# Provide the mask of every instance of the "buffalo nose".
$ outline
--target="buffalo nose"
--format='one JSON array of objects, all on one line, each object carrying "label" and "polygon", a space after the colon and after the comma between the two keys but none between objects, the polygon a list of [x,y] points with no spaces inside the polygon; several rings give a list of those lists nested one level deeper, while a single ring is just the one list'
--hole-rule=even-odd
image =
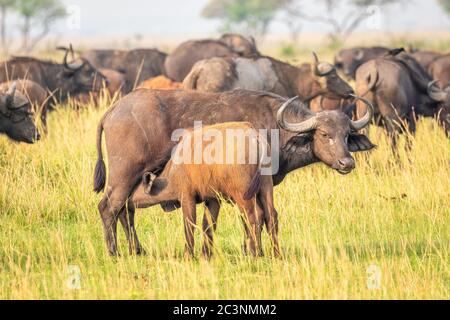
[{"label": "buffalo nose", "polygon": [[351,170],[355,168],[355,163],[354,159],[350,157],[348,157],[338,160],[338,162],[342,170]]}]

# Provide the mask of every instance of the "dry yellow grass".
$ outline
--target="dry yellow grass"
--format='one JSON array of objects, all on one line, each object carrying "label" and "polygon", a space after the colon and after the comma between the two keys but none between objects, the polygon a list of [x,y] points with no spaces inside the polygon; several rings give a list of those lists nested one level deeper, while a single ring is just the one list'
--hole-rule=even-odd
[{"label": "dry yellow grass", "polygon": [[[337,298],[369,299],[374,298],[449,298],[450,276],[450,212],[449,207],[450,143],[433,120],[421,121],[410,153],[400,150],[400,160],[393,158],[382,130],[371,128],[371,138],[380,146],[366,157],[358,154],[356,171],[347,176],[341,176],[322,165],[314,165],[291,174],[283,184],[276,188],[276,203],[281,215],[281,242],[285,258],[276,260],[270,256],[255,260],[242,256],[240,249],[243,236],[237,209],[227,204],[219,217],[215,258],[209,262],[201,260],[187,261],[182,258],[184,240],[180,212],[167,214],[157,207],[139,211],[137,217],[137,228],[148,254],[145,258],[126,255],[124,235],[119,232],[123,256],[114,260],[106,254],[100,220],[96,207],[100,197],[92,192],[92,175],[95,158],[95,128],[105,108],[75,111],[68,108],[58,110],[50,115],[50,133],[45,139],[32,146],[12,143],[4,137],[0,137],[0,298],[38,299],[83,298],[215,299],[220,298],[268,299]],[[368,269],[373,263],[381,273],[378,289],[367,289]],[[81,270],[81,289],[71,289],[67,282],[71,275],[71,264]],[[265,249],[269,253],[269,244],[265,235]]]}]

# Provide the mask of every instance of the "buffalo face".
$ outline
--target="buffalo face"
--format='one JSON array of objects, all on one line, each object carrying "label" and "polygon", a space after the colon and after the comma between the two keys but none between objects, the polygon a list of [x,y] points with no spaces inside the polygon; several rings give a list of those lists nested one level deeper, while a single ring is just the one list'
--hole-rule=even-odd
[{"label": "buffalo face", "polygon": [[103,83],[107,83],[106,77],[99,71],[90,64],[86,59],[81,58],[73,61],[69,63],[67,60],[69,52],[72,52],[73,56],[73,48],[67,49],[63,60],[64,72],[64,80],[62,85],[63,89],[67,92],[75,93],[95,91],[99,91],[103,88]]},{"label": "buffalo face", "polygon": [[16,93],[16,83],[13,83],[7,92],[3,94],[0,94],[0,130],[4,133],[11,139],[19,142],[23,142],[31,144],[40,139],[40,135],[34,121],[34,115],[32,111],[32,107],[28,100],[24,96],[19,93]]},{"label": "buffalo face", "polygon": [[366,136],[356,132],[369,124],[373,115],[373,108],[370,102],[360,97],[354,96],[357,100],[358,98],[368,105],[368,111],[364,117],[357,121],[353,121],[344,113],[338,110],[328,111],[323,111],[312,115],[307,119],[298,123],[289,123],[284,118],[284,113],[288,105],[297,98],[293,98],[285,102],[278,111],[277,120],[280,127],[286,130],[300,134],[308,134],[311,145],[311,149],[315,158],[342,174],[349,174],[355,167],[355,161],[350,152],[365,151],[372,149],[374,146]]},{"label": "buffalo face", "polygon": [[313,52],[314,62],[314,73],[318,80],[319,84],[321,88],[320,93],[325,97],[334,99],[339,98],[346,98],[355,92],[354,91],[351,86],[338,75],[335,66],[325,62],[319,62],[317,55]]}]

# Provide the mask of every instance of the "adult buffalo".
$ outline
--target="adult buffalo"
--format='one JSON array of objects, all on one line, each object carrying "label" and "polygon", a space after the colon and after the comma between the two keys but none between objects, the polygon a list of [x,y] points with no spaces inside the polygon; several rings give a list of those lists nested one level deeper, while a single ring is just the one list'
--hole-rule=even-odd
[{"label": "adult buffalo", "polygon": [[147,79],[157,76],[166,74],[164,65],[167,55],[167,54],[155,49],[147,49],[141,48],[127,51],[113,50],[90,50],[82,54],[83,57],[92,62],[92,64],[98,68],[112,69],[122,73],[125,79],[125,83],[123,87],[123,92],[128,93],[134,89],[138,84]]},{"label": "adult buffalo", "polygon": [[352,88],[338,76],[334,66],[324,62],[320,63],[316,54],[313,53],[314,61],[313,65],[307,64],[297,67],[269,57],[244,58],[240,57],[218,57],[204,60],[197,62],[183,82],[184,88],[197,90],[205,92],[217,92],[233,90],[237,88],[272,92],[285,97],[299,96],[302,101],[309,101],[318,96],[323,96],[333,98],[345,98],[354,92]]},{"label": "adult buffalo", "polygon": [[[108,111],[100,121],[97,134],[97,145],[98,157],[94,177],[94,189],[97,193],[104,189],[106,180],[106,170],[102,152],[102,133],[105,132],[106,145],[108,152],[109,176],[105,194],[98,206],[103,224],[108,251],[113,255],[117,253],[116,228],[118,218],[124,228],[129,244],[130,252],[138,253],[142,252],[134,225],[134,209],[152,205],[151,201],[140,187],[142,175],[146,172],[156,172],[169,160],[164,158],[172,145],[171,136],[175,129],[193,127],[195,121],[201,121],[206,125],[232,121],[248,121],[257,129],[276,130],[279,134],[279,169],[273,176],[274,185],[279,184],[289,172],[316,162],[323,162],[340,173],[347,174],[355,168],[355,161],[349,152],[370,150],[373,146],[366,136],[354,133],[370,123],[372,111],[358,121],[352,121],[341,111],[326,111],[315,114],[295,98],[287,99],[271,93],[241,90],[230,91],[221,93],[206,93],[195,91],[171,90],[154,90],[138,89],[123,98]],[[258,200],[262,202],[262,207],[271,212],[268,216],[277,217],[273,203],[265,203],[263,198]],[[165,208],[173,208],[173,203],[165,203]],[[271,141],[272,149],[276,142]]]},{"label": "adult buffalo", "polygon": [[28,80],[16,80],[12,82],[0,83],[0,91],[6,91],[10,88],[13,83],[15,83],[17,88],[17,93],[23,95],[31,104],[32,108],[32,112],[40,117],[42,125],[44,132],[48,131],[47,130],[47,111],[49,110],[51,97],[48,92],[38,84],[32,81]]},{"label": "adult buffalo", "polygon": [[97,91],[101,89],[102,85],[99,79],[103,80],[106,78],[86,60],[80,59],[74,61],[70,63],[67,61],[69,50],[67,50],[64,57],[62,64],[49,61],[45,61],[30,57],[15,57],[7,61],[1,63],[0,72],[0,82],[5,82],[18,79],[25,79],[33,81],[49,92],[60,103],[65,101],[70,95],[74,95],[82,92]]},{"label": "adult buffalo", "polygon": [[335,57],[335,66],[339,69],[347,76],[352,79],[355,79],[356,71],[360,65],[383,54],[387,53],[390,49],[383,47],[377,47],[358,47],[346,49],[341,50]]},{"label": "adult buffalo", "polygon": [[[393,146],[395,146],[398,133],[408,129],[411,133],[415,133],[415,115],[432,116],[437,115],[441,107],[440,106],[445,100],[448,94],[436,87],[432,79],[416,60],[406,53],[399,50],[393,54],[389,54],[372,60],[367,62],[358,68],[356,75],[356,91],[358,95],[364,96],[374,103],[376,123],[385,127],[388,133],[392,138]],[[358,101],[357,108],[359,114],[364,114],[366,107]]]},{"label": "adult buffalo", "polygon": [[253,39],[248,39],[239,35],[227,34],[216,40],[211,39],[195,40],[190,40],[179,45],[167,58],[165,64],[166,75],[173,80],[177,82],[182,82],[197,61],[214,57],[222,57],[226,56],[235,57],[251,57],[259,54]]},{"label": "adult buffalo", "polygon": [[0,133],[6,134],[11,139],[20,142],[33,143],[41,138],[34,122],[34,115],[31,104],[26,96],[16,90],[17,84],[13,82],[5,92],[4,87],[0,88]]}]

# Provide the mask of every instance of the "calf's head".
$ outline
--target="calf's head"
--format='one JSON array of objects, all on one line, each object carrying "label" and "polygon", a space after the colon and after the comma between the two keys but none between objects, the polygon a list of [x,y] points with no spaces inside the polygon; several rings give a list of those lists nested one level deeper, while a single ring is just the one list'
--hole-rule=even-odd
[{"label": "calf's head", "polygon": [[344,113],[338,110],[328,111],[323,111],[312,115],[307,119],[298,123],[291,123],[285,120],[284,115],[287,108],[297,97],[289,99],[280,108],[277,115],[277,120],[278,124],[281,128],[301,135],[306,135],[304,141],[310,144],[313,155],[316,159],[324,163],[342,174],[350,173],[355,167],[355,161],[350,152],[364,151],[372,149],[374,146],[366,136],[356,132],[369,124],[373,115],[373,107],[369,101],[360,97],[354,95],[355,98],[361,100],[368,105],[368,111],[363,118],[357,121],[353,121]]},{"label": "calf's head", "polygon": [[324,62],[319,62],[317,55],[313,52],[314,64],[314,73],[316,84],[320,85],[319,93],[325,97],[334,98],[345,98],[349,97],[349,95],[354,93],[354,91],[350,85],[346,82],[338,75],[335,67],[331,64]]},{"label": "calf's head", "polygon": [[0,93],[0,132],[5,133],[10,138],[18,142],[33,143],[41,138],[36,126],[34,120],[34,115],[32,111],[32,107],[28,100],[21,94],[16,92],[16,83],[14,82],[6,93]]}]

